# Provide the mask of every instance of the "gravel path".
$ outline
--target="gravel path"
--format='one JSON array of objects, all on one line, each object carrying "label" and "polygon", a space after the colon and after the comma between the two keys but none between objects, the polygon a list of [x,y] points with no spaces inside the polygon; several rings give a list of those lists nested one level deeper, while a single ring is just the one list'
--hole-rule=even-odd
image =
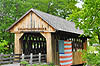
[{"label": "gravel path", "polygon": [[20,66],[20,64],[19,63],[15,63],[13,64],[1,65],[2,66]]}]

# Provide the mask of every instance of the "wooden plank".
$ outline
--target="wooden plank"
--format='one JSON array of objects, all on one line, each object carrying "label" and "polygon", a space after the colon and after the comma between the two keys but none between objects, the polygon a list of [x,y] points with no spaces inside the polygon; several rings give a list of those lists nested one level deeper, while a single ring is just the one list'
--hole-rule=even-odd
[{"label": "wooden plank", "polygon": [[82,59],[81,54],[83,53],[79,52],[73,52],[73,65],[80,64],[82,64]]},{"label": "wooden plank", "polygon": [[11,56],[11,54],[6,54],[8,55],[0,55],[1,56]]},{"label": "wooden plank", "polygon": [[[45,21],[38,16],[32,12],[31,12],[27,15],[21,20],[12,28],[10,30],[11,33],[20,32],[24,31],[28,30],[26,31],[31,31],[30,27],[31,28],[36,28],[36,29],[32,29],[33,32],[34,31],[41,31],[42,30],[46,32],[55,32],[55,29]],[[19,28],[25,28],[23,30]],[[32,19],[29,17],[32,16]],[[32,13],[32,14],[31,15],[31,13]],[[32,21],[32,22],[31,23],[31,21]],[[26,29],[27,28],[29,29]],[[39,29],[37,29],[37,28],[38,28]],[[41,29],[42,28],[44,29]]]},{"label": "wooden plank", "polygon": [[0,61],[0,64],[8,63],[12,63],[14,61]]},{"label": "wooden plank", "polygon": [[13,57],[10,57],[6,58],[0,58],[0,60],[10,60],[15,58]]},{"label": "wooden plank", "polygon": [[39,60],[39,58],[34,58],[31,60]]},{"label": "wooden plank", "polygon": [[25,59],[25,61],[30,61],[30,59]]},{"label": "wooden plank", "polygon": [[46,28],[18,28],[18,30],[46,30]]},{"label": "wooden plank", "polygon": [[[27,57],[30,57],[30,55],[24,55],[25,59]],[[21,58],[22,58],[22,57],[21,56]]]}]

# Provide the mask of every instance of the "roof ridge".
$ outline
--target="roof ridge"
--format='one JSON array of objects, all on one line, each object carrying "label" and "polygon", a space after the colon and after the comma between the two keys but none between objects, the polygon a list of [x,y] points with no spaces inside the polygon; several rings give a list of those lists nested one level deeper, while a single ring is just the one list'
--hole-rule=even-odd
[{"label": "roof ridge", "polygon": [[61,17],[57,16],[44,12],[41,11],[36,9],[31,8],[31,11],[32,9],[34,13],[34,10],[39,11],[46,14],[56,17],[60,19],[66,20],[67,21],[71,23],[75,23],[70,21],[69,21]]}]

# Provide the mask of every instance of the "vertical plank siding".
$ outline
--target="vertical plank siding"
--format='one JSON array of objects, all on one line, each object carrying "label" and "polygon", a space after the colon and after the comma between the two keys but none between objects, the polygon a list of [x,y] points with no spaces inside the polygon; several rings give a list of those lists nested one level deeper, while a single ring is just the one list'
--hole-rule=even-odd
[{"label": "vertical plank siding", "polygon": [[[48,24],[48,23],[43,20],[38,16],[32,12],[30,13],[21,20],[20,21],[20,22],[15,25],[15,26],[9,31],[13,33],[18,32],[20,32],[27,31],[25,32],[30,31],[38,31],[51,32],[55,32],[55,29]],[[45,28],[43,30],[37,29],[39,28]],[[32,28],[38,28],[36,29],[30,29]],[[29,29],[31,30],[26,30]]]}]

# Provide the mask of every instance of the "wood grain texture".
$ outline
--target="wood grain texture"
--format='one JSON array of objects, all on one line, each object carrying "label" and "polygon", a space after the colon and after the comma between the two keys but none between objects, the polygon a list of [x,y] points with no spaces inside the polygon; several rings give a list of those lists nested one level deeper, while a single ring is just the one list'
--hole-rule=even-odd
[{"label": "wood grain texture", "polygon": [[75,65],[78,64],[82,64],[82,59],[81,54],[83,53],[79,52],[73,52],[73,63],[71,64]]},{"label": "wood grain texture", "polygon": [[[73,52],[73,65],[76,64],[81,64],[86,62],[84,61],[82,61],[82,55],[81,57],[82,53],[83,52],[80,52],[76,51],[78,52]],[[87,40],[85,40],[85,42],[83,44],[83,50],[84,48],[87,52]]]},{"label": "wood grain texture", "polygon": [[53,52],[52,39],[51,33],[47,32],[48,33],[42,32],[41,34],[46,38],[47,50],[47,63],[53,63],[54,61],[53,54],[54,56]]},{"label": "wood grain texture", "polygon": [[22,53],[21,50],[21,42],[20,38],[22,37],[23,33],[16,33],[15,35],[15,39],[14,52],[16,54],[21,54]]},{"label": "wood grain texture", "polygon": [[[10,30],[11,33],[19,32],[26,31],[38,31],[51,32],[55,32],[55,29],[42,19],[38,16],[32,12],[31,11],[28,15],[27,15],[22,19],[12,28]],[[42,28],[44,29],[39,29]],[[32,13],[32,16],[31,14]],[[31,20],[31,18],[32,18],[32,19]],[[36,29],[35,30],[35,28],[36,28]]]}]

